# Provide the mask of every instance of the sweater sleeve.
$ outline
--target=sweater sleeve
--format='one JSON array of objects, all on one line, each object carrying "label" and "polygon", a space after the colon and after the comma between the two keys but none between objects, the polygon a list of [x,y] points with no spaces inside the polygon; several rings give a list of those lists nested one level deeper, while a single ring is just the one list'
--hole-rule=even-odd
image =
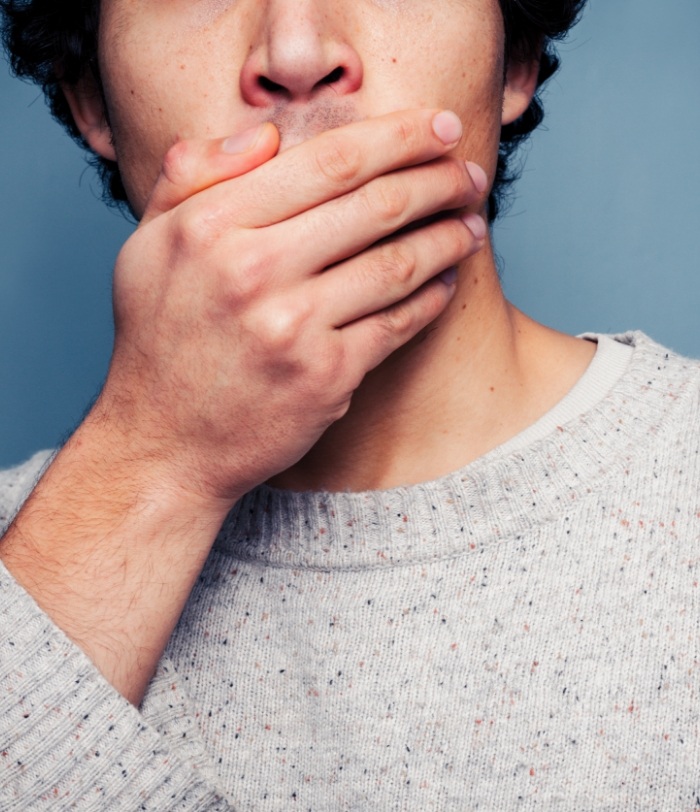
[{"label": "sweater sleeve", "polygon": [[[110,812],[140,810],[191,812],[233,812],[200,758],[191,759],[189,749],[177,745],[161,724],[153,724],[109,684],[82,651],[70,641],[0,564],[0,807],[5,811],[66,810]],[[9,518],[16,508],[8,494],[23,500],[46,459],[46,455],[21,468],[0,476],[0,515]]]}]

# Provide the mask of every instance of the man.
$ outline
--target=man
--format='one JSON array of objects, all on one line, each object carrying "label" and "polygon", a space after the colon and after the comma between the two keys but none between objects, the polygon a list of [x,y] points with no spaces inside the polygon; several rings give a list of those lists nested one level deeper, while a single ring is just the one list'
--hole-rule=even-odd
[{"label": "man", "polygon": [[[313,809],[692,808],[699,801],[697,679],[700,370],[642,337],[573,339],[537,325],[504,301],[484,218],[494,217],[510,149],[540,118],[532,96],[553,67],[548,41],[572,25],[580,3],[410,2],[283,0],[160,4],[105,0],[85,5],[56,14],[50,5],[6,3],[19,62],[52,21],[68,51],[40,50],[52,103],[99,158],[115,198],[125,198],[141,221],[115,268],[116,339],[110,372],[97,404],[48,469],[3,538],[4,795],[8,808]],[[36,464],[4,476],[8,514],[36,474]]]}]

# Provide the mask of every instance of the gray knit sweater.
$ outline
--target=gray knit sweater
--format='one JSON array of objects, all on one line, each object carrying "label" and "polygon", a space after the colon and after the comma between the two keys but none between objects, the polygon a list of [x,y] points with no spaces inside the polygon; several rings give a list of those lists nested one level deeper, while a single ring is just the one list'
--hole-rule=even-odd
[{"label": "gray knit sweater", "polygon": [[[589,371],[563,402],[526,432],[455,474],[420,486],[357,494],[293,494],[261,486],[234,508],[213,549],[139,712],[118,695],[3,569],[0,576],[0,810],[215,810],[276,811],[402,810],[697,810],[700,801],[700,366],[669,353],[638,333],[602,342]],[[0,478],[0,515],[7,519],[26,493],[45,458],[40,457]]]}]

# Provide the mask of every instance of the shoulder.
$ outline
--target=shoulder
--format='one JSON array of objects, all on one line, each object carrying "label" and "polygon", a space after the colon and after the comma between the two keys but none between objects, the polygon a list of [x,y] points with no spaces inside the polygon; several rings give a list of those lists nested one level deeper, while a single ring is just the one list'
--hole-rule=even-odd
[{"label": "shoulder", "polygon": [[4,531],[16,513],[33,489],[55,452],[46,450],[37,453],[24,463],[18,466],[0,471],[0,534]]},{"label": "shoulder", "polygon": [[697,408],[698,396],[700,392],[700,359],[687,358],[658,343],[643,333],[638,331],[608,336],[619,343],[632,347],[631,359],[627,372],[623,378],[623,384],[628,384],[630,394],[635,393],[641,397],[643,393],[654,390],[672,402],[679,399],[687,401],[686,405]]},{"label": "shoulder", "polygon": [[665,446],[667,451],[675,447],[677,453],[696,453],[700,445],[700,360],[685,357],[656,342],[641,332],[635,332],[612,336],[618,342],[629,345],[632,349],[629,365],[616,387],[616,392],[620,421],[636,423],[641,433],[638,437],[641,446],[646,446],[648,440],[656,440],[655,444]]}]

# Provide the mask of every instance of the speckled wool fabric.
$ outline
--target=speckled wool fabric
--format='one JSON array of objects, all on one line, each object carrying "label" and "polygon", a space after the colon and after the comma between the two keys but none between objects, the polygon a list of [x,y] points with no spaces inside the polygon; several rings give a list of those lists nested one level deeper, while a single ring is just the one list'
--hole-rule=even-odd
[{"label": "speckled wool fabric", "polygon": [[[0,809],[304,811],[402,810],[698,810],[700,802],[700,365],[671,354],[638,333],[601,341],[591,368],[564,401],[526,432],[453,475],[416,487],[357,494],[293,494],[262,486],[239,503],[225,524],[139,712],[118,696],[3,570],[0,576]],[[42,457],[0,479],[0,515],[8,516],[33,483]]]}]

